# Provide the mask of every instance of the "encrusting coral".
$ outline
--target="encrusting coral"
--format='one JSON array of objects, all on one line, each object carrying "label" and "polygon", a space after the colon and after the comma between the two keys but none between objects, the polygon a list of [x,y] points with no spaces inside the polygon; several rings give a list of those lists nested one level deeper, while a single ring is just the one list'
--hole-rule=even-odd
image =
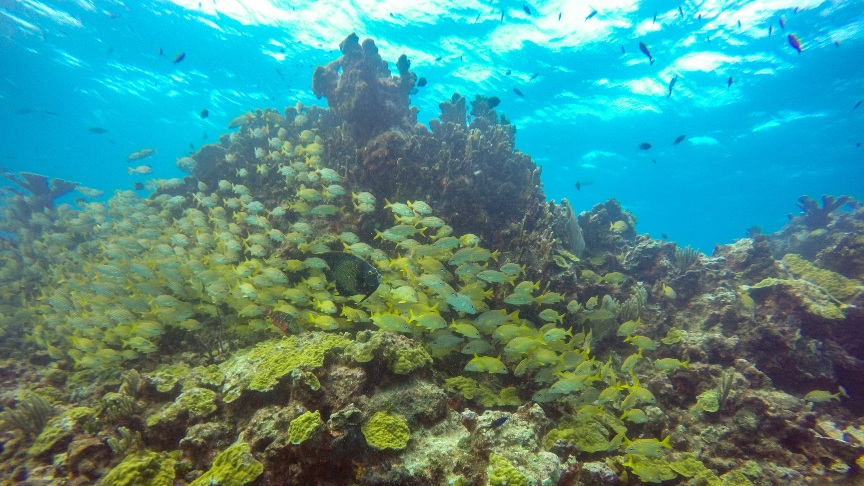
[{"label": "encrusting coral", "polygon": [[[410,104],[417,77],[403,55],[392,77],[372,40],[346,37],[340,58],[316,69],[312,87],[329,105],[255,109],[230,121],[231,133],[176,163],[189,177],[152,181],[149,198],[121,191],[106,201],[20,211],[21,196],[7,194],[0,229],[16,237],[1,240],[0,309],[5,397],[39,396],[55,414],[6,411],[0,474],[11,482],[74,477],[78,484],[419,484],[620,484],[642,482],[803,486],[815,477],[857,475],[861,422],[861,293],[853,265],[841,271],[845,261],[864,261],[864,247],[849,237],[864,230],[861,208],[840,212],[837,199],[809,212],[827,211],[828,224],[810,231],[798,217],[776,235],[755,235],[706,255],[637,233],[637,218],[613,198],[577,215],[568,201],[546,202],[539,167],[515,147],[516,128],[498,111],[495,97],[452,95],[426,129]],[[330,266],[340,254],[356,258],[378,288],[369,295],[344,295],[346,277]]]}]

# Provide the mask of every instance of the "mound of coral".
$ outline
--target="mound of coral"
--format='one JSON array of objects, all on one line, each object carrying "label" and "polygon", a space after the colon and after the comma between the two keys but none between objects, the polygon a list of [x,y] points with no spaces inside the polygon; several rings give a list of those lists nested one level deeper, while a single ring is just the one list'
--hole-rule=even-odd
[{"label": "mound of coral", "polygon": [[[864,464],[862,349],[862,208],[848,198],[801,199],[802,214],[774,236],[755,235],[718,248],[710,256],[636,233],[636,218],[613,199],[577,216],[567,202],[546,202],[538,167],[515,147],[515,128],[488,98],[453,95],[427,130],[409,104],[416,77],[403,55],[392,77],[372,40],[351,35],[342,42],[342,56],[315,70],[313,91],[327,99],[328,109],[302,106],[251,111],[232,120],[229,134],[176,163],[190,177],[151,181],[150,197],[120,191],[104,203],[53,204],[69,184],[52,192],[9,175],[34,194],[6,192],[2,219],[4,267],[0,273],[3,426],[1,475],[6,483],[138,485],[391,484],[505,485],[632,484],[792,485],[855,478]],[[338,252],[368,261],[382,282],[371,296],[343,294],[330,264]]]}]

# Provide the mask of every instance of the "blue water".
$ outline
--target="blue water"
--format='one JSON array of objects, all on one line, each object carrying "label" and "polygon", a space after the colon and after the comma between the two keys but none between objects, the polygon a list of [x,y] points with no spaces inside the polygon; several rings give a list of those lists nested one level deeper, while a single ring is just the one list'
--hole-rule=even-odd
[{"label": "blue water", "polygon": [[[861,2],[777,1],[684,3],[680,15],[677,2],[592,2],[601,11],[590,20],[588,2],[529,2],[530,17],[519,2],[362,1],[240,2],[227,1],[130,3],[77,1],[41,3],[33,0],[0,3],[0,164],[10,171],[30,171],[76,181],[109,194],[145,178],[128,174],[126,156],[143,148],[157,148],[159,153],[135,163],[151,165],[157,178],[181,177],[174,160],[219,138],[231,119],[253,108],[321,103],[309,89],[314,66],[338,58],[338,43],[350,32],[375,39],[385,59],[393,61],[404,51],[412,61],[412,70],[430,81],[412,100],[420,109],[419,121],[428,122],[455,90],[472,98],[476,92],[503,99],[498,109],[518,126],[517,147],[542,165],[546,195],[551,199],[569,198],[578,213],[613,196],[638,217],[638,230],[710,251],[716,243],[730,243],[754,224],[769,232],[781,228],[799,195],[847,194],[864,200],[864,136],[864,106],[852,109],[864,96],[863,44],[864,6]],[[637,46],[643,40],[656,60],[652,66]],[[804,46],[800,55],[787,41],[793,32]],[[667,86],[675,73],[679,76],[669,99]],[[88,127],[102,127],[110,133],[92,134]],[[671,145],[678,135],[687,135],[679,146]],[[653,146],[645,152],[637,147],[644,141]],[[179,64],[172,61],[182,51],[186,56]]]}]

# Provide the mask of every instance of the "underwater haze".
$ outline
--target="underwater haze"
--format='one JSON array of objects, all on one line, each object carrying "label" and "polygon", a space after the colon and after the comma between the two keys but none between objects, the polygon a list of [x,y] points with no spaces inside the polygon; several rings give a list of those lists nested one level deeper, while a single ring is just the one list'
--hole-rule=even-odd
[{"label": "underwater haze", "polygon": [[[338,56],[339,42],[354,31],[362,38],[373,37],[395,74],[395,59],[404,52],[411,61],[411,69],[429,82],[410,97],[422,124],[438,116],[438,102],[449,100],[454,90],[472,100],[475,94],[500,98],[498,109],[517,127],[516,148],[541,165],[545,194],[550,199],[568,198],[577,214],[613,197],[640,219],[636,230],[711,251],[716,243],[724,244],[745,236],[746,227],[759,225],[767,234],[785,225],[799,195],[864,196],[863,107],[856,106],[864,96],[863,46],[864,6],[860,1],[594,1],[434,1],[386,2],[338,0],[283,2],[208,0],[201,2],[45,2],[21,0],[0,5],[0,66],[0,155],[6,172],[28,171],[74,181],[109,194],[149,178],[182,177],[174,162],[227,132],[228,121],[254,108],[280,108],[297,103],[324,105],[311,91],[312,70]],[[158,151],[149,158],[127,163],[127,156],[148,147]],[[150,176],[130,174],[128,168],[143,164],[153,167]]]}]

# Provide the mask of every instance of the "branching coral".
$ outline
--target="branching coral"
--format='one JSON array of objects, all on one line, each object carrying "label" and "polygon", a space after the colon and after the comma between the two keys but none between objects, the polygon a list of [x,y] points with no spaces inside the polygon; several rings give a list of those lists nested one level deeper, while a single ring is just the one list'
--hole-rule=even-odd
[{"label": "branching coral", "polygon": [[831,213],[846,204],[852,202],[852,197],[848,196],[841,196],[838,198],[828,195],[821,196],[822,206],[820,207],[818,201],[811,199],[806,195],[798,198],[797,206],[803,211],[801,218],[804,225],[808,230],[814,230],[827,227],[833,220]]},{"label": "branching coral", "polygon": [[400,77],[391,77],[387,62],[382,59],[372,38],[365,39],[361,46],[358,35],[352,33],[339,45],[343,55],[325,66],[317,66],[313,76],[313,92],[318,98],[325,97],[330,107],[349,123],[355,138],[363,143],[389,130],[400,128],[409,131],[416,122],[417,108],[409,108],[410,101],[409,94],[416,81],[416,74],[409,71],[410,63],[404,54],[396,61]]},{"label": "branching coral", "polygon": [[26,172],[20,172],[16,175],[8,173],[1,174],[14,183],[31,193],[32,196],[26,200],[28,207],[33,211],[37,211],[43,208],[54,208],[54,200],[74,190],[78,185],[78,183],[56,178],[49,180],[47,176]]}]

